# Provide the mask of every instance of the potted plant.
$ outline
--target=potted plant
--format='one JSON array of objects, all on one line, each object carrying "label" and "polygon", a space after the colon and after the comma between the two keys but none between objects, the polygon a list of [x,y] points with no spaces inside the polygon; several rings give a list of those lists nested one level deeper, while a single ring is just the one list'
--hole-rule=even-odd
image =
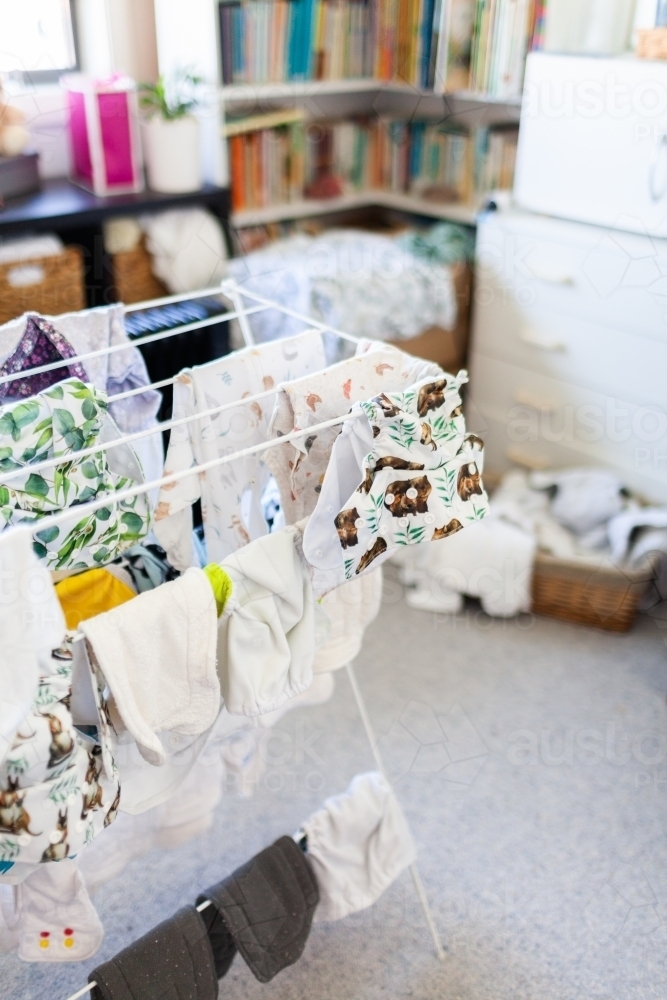
[{"label": "potted plant", "polygon": [[179,193],[199,190],[201,186],[201,171],[199,123],[193,112],[198,104],[197,93],[201,80],[189,72],[182,72],[167,81],[162,76],[153,84],[141,84],[140,89],[140,106],[144,113],[142,132],[148,184],[152,190],[165,193]]}]

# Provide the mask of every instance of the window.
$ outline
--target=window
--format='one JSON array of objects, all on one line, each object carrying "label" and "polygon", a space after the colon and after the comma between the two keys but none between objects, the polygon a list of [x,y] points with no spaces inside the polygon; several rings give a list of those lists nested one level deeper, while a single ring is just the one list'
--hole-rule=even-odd
[{"label": "window", "polygon": [[73,8],[75,0],[0,0],[0,73],[6,73],[28,82],[46,82],[57,79],[63,73],[77,68],[76,34]]}]

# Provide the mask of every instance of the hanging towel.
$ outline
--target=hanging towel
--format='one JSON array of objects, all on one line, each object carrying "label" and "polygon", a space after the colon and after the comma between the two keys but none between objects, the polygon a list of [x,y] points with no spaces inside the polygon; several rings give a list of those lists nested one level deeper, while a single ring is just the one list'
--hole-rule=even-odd
[{"label": "hanging towel", "polygon": [[98,950],[103,938],[103,927],[88,894],[75,860],[67,859],[55,865],[43,865],[17,887],[17,912],[18,954],[20,959],[29,962],[78,962],[91,957]]},{"label": "hanging towel", "polygon": [[211,900],[221,917],[237,948],[255,976],[261,983],[267,983],[280,971],[298,960],[303,953],[319,898],[318,886],[308,860],[292,838],[283,836],[270,847],[262,851],[228,877],[202,894],[197,901]]},{"label": "hanging towel", "polygon": [[167,731],[193,736],[201,734],[212,725],[219,711],[220,687],[216,671],[216,603],[208,578],[201,570],[192,567],[179,579],[137,596],[133,601],[82,623],[81,627],[110,690],[122,722],[135,740],[141,753],[152,764],[164,764],[166,755],[157,733]]},{"label": "hanging towel", "polygon": [[[276,437],[345,415],[354,403],[367,399],[377,393],[402,391],[418,379],[441,375],[441,369],[435,364],[418,359],[383,344],[362,341],[358,344],[356,356],[331,366],[325,370],[281,385],[268,433]],[[333,445],[340,432],[340,427],[333,427],[276,447],[266,453],[266,462],[274,475],[280,492],[281,504],[287,524],[292,524],[310,515],[316,507]]]},{"label": "hanging towel", "polygon": [[372,772],[354,777],[346,793],[327,799],[320,810],[313,814],[302,827],[307,839],[307,855],[316,877],[321,901],[315,920],[338,920],[373,904],[404,869],[415,861],[415,847],[404,816],[392,790],[382,775]]},{"label": "hanging towel", "polygon": [[[195,564],[192,552],[192,504],[201,498],[208,560],[218,562],[252,540],[269,532],[262,508],[262,496],[271,476],[261,453],[210,469],[202,476],[187,476],[160,489],[154,530],[172,565],[181,570]],[[173,417],[180,419],[272,389],[280,382],[321,370],[326,363],[321,334],[310,331],[287,340],[245,349],[211,363],[182,371],[174,384]],[[266,440],[274,398],[270,397],[198,419],[172,429],[164,468],[165,474],[184,473],[194,465],[207,462]]]},{"label": "hanging towel", "polygon": [[97,983],[91,992],[92,1000],[217,1000],[218,986],[213,954],[204,922],[193,906],[186,906],[119,953],[111,960],[97,967],[90,973],[88,981]]},{"label": "hanging towel", "polygon": [[313,678],[312,668],[315,651],[315,608],[311,582],[297,547],[297,530],[291,526],[256,540],[222,562],[222,567],[233,582],[233,593],[227,601],[218,625],[218,669],[226,708],[230,713],[253,716],[275,711],[286,701],[309,688]]}]

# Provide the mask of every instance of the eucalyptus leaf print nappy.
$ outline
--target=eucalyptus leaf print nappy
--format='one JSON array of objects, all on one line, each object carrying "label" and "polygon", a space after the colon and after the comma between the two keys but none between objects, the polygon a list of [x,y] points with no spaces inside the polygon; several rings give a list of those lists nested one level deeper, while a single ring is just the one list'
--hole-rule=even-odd
[{"label": "eucalyptus leaf print nappy", "polygon": [[481,481],[483,446],[481,439],[466,433],[459,388],[468,380],[465,370],[456,376],[445,373],[440,377],[422,379],[402,393],[383,393],[351,408],[356,417],[346,423],[333,448],[318,504],[304,532],[303,552],[312,568],[314,590],[318,596],[378,565],[399,547],[440,540],[488,514],[488,500]]},{"label": "eucalyptus leaf print nappy", "polygon": [[[71,523],[36,526],[33,539],[35,553],[49,570],[58,570],[105,565],[148,533],[150,519],[148,501],[145,494],[114,504],[113,494],[144,480],[143,473],[133,450],[126,444],[78,459],[77,452],[119,437],[120,433],[107,411],[107,394],[73,377],[51,387],[34,397],[0,407],[0,529],[26,521],[34,522],[65,509],[74,508]],[[109,495],[109,504],[99,510],[77,516],[76,506]],[[52,458],[63,458],[58,466],[31,472],[31,465]],[[3,473],[20,473],[4,480]]]}]

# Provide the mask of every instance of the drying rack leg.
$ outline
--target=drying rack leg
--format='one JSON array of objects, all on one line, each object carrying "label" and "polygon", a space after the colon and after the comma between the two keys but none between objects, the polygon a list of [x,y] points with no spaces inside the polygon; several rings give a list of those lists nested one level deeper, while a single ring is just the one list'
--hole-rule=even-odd
[{"label": "drying rack leg", "polygon": [[[379,771],[388,781],[379,749],[371,723],[356,677],[352,664],[348,662],[346,669],[361,718]],[[409,868],[420,904],[427,924],[431,934],[438,959],[444,960],[445,954],[431,911],[421,879],[416,864],[412,863]]]},{"label": "drying rack leg", "polygon": [[232,301],[234,309],[237,315],[239,325],[245,346],[253,346],[256,342],[250,326],[246,312],[246,308],[235,281],[231,280],[227,280],[222,283],[221,289],[223,294]]}]

